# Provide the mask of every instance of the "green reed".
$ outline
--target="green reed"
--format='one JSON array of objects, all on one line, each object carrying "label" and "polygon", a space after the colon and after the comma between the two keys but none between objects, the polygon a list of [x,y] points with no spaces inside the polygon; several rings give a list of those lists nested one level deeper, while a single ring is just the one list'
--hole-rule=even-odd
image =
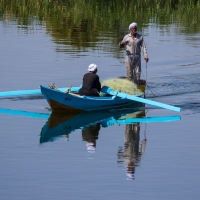
[{"label": "green reed", "polygon": [[162,26],[164,30],[170,32],[167,25],[173,24],[177,27],[176,32],[195,33],[199,33],[200,29],[200,0],[142,0],[138,1],[134,0],[0,0],[0,19],[6,22],[15,18],[18,24],[23,25],[27,28],[34,23],[41,24],[45,24],[46,31],[53,36],[56,42],[59,42],[62,37],[64,43],[69,43],[79,48],[89,47],[94,47],[99,37],[105,34],[112,33],[111,42],[116,44],[125,34],[130,23],[134,21],[138,22],[140,32],[142,32],[144,28],[148,27],[149,23],[164,25]]}]

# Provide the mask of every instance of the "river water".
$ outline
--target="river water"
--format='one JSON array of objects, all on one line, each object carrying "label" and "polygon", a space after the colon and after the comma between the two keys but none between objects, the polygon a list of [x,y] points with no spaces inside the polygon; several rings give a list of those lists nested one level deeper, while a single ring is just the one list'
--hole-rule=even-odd
[{"label": "river water", "polygon": [[[200,199],[200,174],[199,170],[200,160],[200,148],[199,144],[200,138],[200,67],[200,32],[187,34],[177,31],[177,27],[172,24],[164,25],[149,22],[142,31],[150,59],[147,65],[142,60],[142,78],[146,79],[148,86],[146,92],[146,97],[153,100],[177,106],[183,110],[179,113],[146,105],[145,118],[151,117],[180,116],[180,120],[164,122],[136,123],[129,125],[124,124],[120,125],[116,123],[111,126],[106,127],[95,125],[93,130],[96,134],[93,139],[96,144],[96,148],[92,148],[83,130],[75,128],[69,135],[58,133],[59,137],[53,137],[41,143],[41,133],[44,129],[51,112],[46,101],[41,95],[29,96],[5,97],[0,99],[0,133],[1,138],[0,153],[0,196],[2,200],[17,199],[104,199],[167,199]],[[99,67],[98,75],[101,81],[110,78],[126,75],[124,63],[124,50],[118,48],[116,32],[99,32],[98,41],[95,45],[87,48],[77,48],[70,39],[56,38],[47,29],[47,22],[39,23],[36,18],[32,24],[24,27],[18,23],[18,17],[13,17],[8,20],[4,17],[0,22],[1,67],[1,77],[0,81],[1,91],[6,91],[38,89],[40,85],[46,85],[54,83],[57,87],[76,86],[81,84],[83,74],[87,72],[87,66],[92,63],[96,63]],[[129,128],[137,129],[132,136],[127,136]],[[85,117],[89,117],[84,115],[74,120],[74,124]],[[13,112],[17,110],[21,112]]]}]

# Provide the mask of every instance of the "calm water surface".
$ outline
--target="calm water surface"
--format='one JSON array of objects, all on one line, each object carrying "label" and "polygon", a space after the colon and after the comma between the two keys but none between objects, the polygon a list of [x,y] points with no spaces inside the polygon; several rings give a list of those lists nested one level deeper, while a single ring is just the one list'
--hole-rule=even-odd
[{"label": "calm water surface", "polygon": [[[181,120],[177,121],[133,124],[138,131],[129,139],[126,134],[127,125],[116,125],[105,127],[101,126],[95,139],[96,143],[96,149],[90,149],[81,129],[77,129],[70,133],[68,139],[62,135],[41,143],[41,132],[46,123],[51,112],[47,109],[48,105],[41,95],[36,96],[8,97],[0,99],[0,108],[9,109],[7,114],[0,112],[0,131],[1,135],[0,156],[0,199],[4,200],[11,199],[101,199],[167,199],[200,199],[200,174],[199,170],[200,160],[200,128],[199,122],[200,116],[200,33],[189,34],[179,33],[174,25],[162,25],[150,23],[143,30],[150,60],[147,66],[142,61],[142,77],[146,79],[148,84],[147,97],[153,100],[175,105],[182,108],[182,112],[178,113],[149,106],[145,107],[146,117],[180,116]],[[38,25],[37,19],[33,25],[24,28],[17,23],[17,18],[8,21],[4,20],[0,21],[1,68],[1,77],[0,81],[1,91],[36,89],[41,85],[55,83],[57,87],[75,86],[80,84],[82,77],[90,63],[96,63],[99,67],[98,73],[101,80],[125,75],[124,58],[124,51],[119,49],[117,43],[111,42],[109,38],[117,40],[113,32],[101,33],[98,39],[99,43],[94,47],[78,50],[67,42],[63,45],[62,38],[58,41],[47,31],[45,23]],[[24,113],[14,114],[11,110],[21,110],[31,114],[27,117]],[[47,114],[34,117],[34,113],[40,113]]]}]

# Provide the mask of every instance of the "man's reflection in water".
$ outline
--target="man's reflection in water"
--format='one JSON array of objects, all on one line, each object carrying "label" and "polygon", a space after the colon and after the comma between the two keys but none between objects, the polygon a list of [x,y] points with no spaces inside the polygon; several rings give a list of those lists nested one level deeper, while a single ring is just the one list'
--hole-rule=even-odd
[{"label": "man's reflection in water", "polygon": [[119,146],[118,155],[118,162],[121,163],[125,163],[125,164],[127,168],[127,179],[129,180],[133,180],[134,178],[135,171],[135,167],[140,165],[139,164],[141,159],[141,157],[144,152],[146,145],[146,138],[141,142],[141,146],[139,148],[140,138],[140,123],[136,123],[134,124],[130,124],[126,125],[125,133],[124,138],[124,148],[120,147]]},{"label": "man's reflection in water", "polygon": [[96,141],[98,138],[99,133],[100,129],[100,123],[96,123],[98,124],[93,125],[82,130],[82,137],[85,142],[86,140],[86,144],[87,150],[89,153],[95,153],[96,145]]}]

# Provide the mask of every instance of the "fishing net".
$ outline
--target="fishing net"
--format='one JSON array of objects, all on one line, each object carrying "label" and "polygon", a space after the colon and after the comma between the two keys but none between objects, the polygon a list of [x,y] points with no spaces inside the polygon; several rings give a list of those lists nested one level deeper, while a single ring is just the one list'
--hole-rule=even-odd
[{"label": "fishing net", "polygon": [[[118,90],[118,91],[127,93],[131,95],[135,95],[137,94],[142,95],[143,93],[137,86],[137,85],[130,81],[126,79],[117,78],[113,78],[113,79],[104,80],[101,84],[102,88],[103,86],[107,86],[114,90]],[[103,94],[102,95],[103,97]]]}]

